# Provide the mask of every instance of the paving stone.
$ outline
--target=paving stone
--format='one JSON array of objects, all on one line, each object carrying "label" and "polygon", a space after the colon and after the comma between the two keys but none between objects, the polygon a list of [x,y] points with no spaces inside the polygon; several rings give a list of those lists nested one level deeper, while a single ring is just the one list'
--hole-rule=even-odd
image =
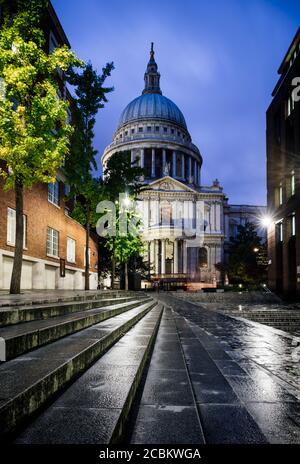
[{"label": "paving stone", "polygon": [[107,443],[111,431],[120,413],[119,409],[111,410],[103,410],[95,408],[76,408],[56,407],[48,410],[33,423],[33,426],[24,431],[15,441],[16,444],[96,444]]},{"label": "paving stone", "polygon": [[177,404],[184,405],[190,405],[194,404],[194,400],[191,391],[189,387],[189,383],[186,371],[158,370],[151,368],[148,374],[141,402],[141,404],[149,405],[173,405]]},{"label": "paving stone", "polygon": [[122,408],[124,401],[135,378],[136,372],[136,366],[132,366],[120,364],[121,360],[119,358],[119,365],[105,365],[102,363],[97,363],[91,368],[79,379],[56,401],[55,406],[64,407],[79,407],[103,409],[116,408]]},{"label": "paving stone", "polygon": [[228,381],[240,399],[245,402],[295,402],[296,398],[281,387],[273,381],[271,377],[268,377],[261,380],[254,380],[249,377],[241,376],[228,376]]},{"label": "paving stone", "polygon": [[300,444],[300,405],[298,401],[297,403],[251,403],[247,405],[247,407],[252,416],[259,425],[270,443],[293,444]]},{"label": "paving stone", "polygon": [[232,388],[227,381],[221,374],[217,375],[202,374],[196,373],[191,373],[190,375],[193,387],[197,402],[202,403],[229,404],[238,403],[240,402],[237,396]]},{"label": "paving stone", "polygon": [[137,418],[135,428],[131,440],[131,444],[203,444],[204,442],[202,431],[195,408],[188,406],[181,406],[177,405],[142,405],[139,409],[139,413]]},{"label": "paving stone", "polygon": [[206,443],[211,444],[258,444],[267,443],[266,439],[257,425],[245,408],[242,405],[203,404],[199,405],[200,415]]}]

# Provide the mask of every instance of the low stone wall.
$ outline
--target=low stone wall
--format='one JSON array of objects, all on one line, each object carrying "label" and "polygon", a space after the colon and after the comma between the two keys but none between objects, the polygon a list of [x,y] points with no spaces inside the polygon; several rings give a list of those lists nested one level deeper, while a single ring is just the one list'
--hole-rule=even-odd
[{"label": "low stone wall", "polygon": [[180,292],[169,292],[173,295],[177,297],[188,301],[200,303],[223,303],[241,304],[245,303],[260,304],[268,303],[279,304],[281,303],[281,299],[279,297],[272,293],[256,291],[242,292],[206,292]]}]

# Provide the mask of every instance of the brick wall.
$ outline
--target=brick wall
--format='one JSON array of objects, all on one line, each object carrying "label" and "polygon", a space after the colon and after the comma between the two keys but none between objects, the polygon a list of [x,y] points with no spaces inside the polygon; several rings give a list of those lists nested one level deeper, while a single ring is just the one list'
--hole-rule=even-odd
[{"label": "brick wall", "polygon": [[[37,184],[31,189],[26,190],[24,196],[24,213],[27,218],[27,237],[25,254],[32,257],[52,261],[57,263],[58,259],[47,256],[46,246],[47,236],[47,227],[51,227],[59,232],[59,257],[67,260],[67,237],[73,238],[76,242],[76,260],[75,264],[66,262],[67,267],[71,267],[84,269],[85,228],[65,214],[65,208],[63,198],[64,187],[62,181],[60,184],[60,203],[58,207],[48,201],[48,186],[45,184]],[[4,192],[0,183],[0,249],[14,252],[14,247],[7,245],[7,207],[15,208],[15,204],[14,191]],[[96,238],[90,238],[90,249],[91,257],[90,268],[91,272],[98,272],[96,267],[98,260]]]}]

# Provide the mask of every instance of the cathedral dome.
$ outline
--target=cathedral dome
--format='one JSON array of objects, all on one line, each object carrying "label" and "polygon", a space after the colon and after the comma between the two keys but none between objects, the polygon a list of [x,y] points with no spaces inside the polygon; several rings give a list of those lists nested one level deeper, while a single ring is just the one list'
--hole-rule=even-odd
[{"label": "cathedral dome", "polygon": [[146,93],[132,100],[123,111],[119,121],[119,127],[120,127],[130,122],[140,119],[159,119],[175,123],[181,126],[185,129],[187,129],[186,123],[182,113],[175,103],[166,97],[158,93]]}]

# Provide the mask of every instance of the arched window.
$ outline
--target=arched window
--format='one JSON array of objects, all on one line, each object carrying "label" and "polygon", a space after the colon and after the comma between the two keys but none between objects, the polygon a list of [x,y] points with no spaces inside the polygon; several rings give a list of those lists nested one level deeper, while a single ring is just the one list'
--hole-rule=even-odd
[{"label": "arched window", "polygon": [[201,248],[199,248],[198,261],[200,269],[201,268],[206,268],[208,265],[208,258],[207,249],[203,247]]}]

